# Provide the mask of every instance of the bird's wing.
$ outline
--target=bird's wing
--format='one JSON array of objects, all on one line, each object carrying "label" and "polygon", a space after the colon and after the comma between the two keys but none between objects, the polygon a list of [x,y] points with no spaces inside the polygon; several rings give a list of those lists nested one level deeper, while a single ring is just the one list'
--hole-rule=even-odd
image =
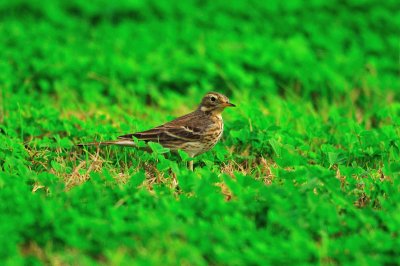
[{"label": "bird's wing", "polygon": [[201,135],[200,134],[200,128],[191,128],[186,126],[172,127],[166,125],[158,127],[146,131],[129,134],[118,137],[118,138],[123,139],[132,139],[132,137],[136,137],[140,140],[147,141],[151,141],[163,143],[165,142],[181,140],[186,141],[193,141],[200,140]]},{"label": "bird's wing", "polygon": [[136,137],[140,140],[158,142],[162,144],[165,144],[169,142],[182,141],[197,141],[201,139],[202,129],[197,125],[198,121],[195,121],[192,113],[187,115],[180,117],[172,121],[162,125],[149,130],[144,131],[131,134],[124,135],[117,138],[124,139],[132,139],[132,137]]}]

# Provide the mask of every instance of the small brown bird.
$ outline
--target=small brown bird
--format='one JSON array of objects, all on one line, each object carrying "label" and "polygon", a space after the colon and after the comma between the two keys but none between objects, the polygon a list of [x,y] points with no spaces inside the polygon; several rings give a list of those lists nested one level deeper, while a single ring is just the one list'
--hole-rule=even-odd
[{"label": "small brown bird", "polygon": [[[200,104],[196,110],[186,115],[179,117],[174,120],[154,128],[145,131],[119,136],[117,140],[79,144],[79,146],[100,145],[109,145],[136,146],[133,137],[146,142],[150,141],[160,143],[163,147],[168,148],[172,151],[183,150],[192,158],[209,150],[220,140],[223,132],[223,120],[221,114],[226,107],[235,107],[224,94],[213,92],[209,92],[203,98]],[[189,168],[193,171],[193,161],[189,161]]]}]

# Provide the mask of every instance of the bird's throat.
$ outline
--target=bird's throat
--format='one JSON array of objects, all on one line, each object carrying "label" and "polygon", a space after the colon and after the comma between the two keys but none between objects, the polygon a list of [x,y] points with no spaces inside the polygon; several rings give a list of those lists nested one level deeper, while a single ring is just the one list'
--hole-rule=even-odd
[{"label": "bird's throat", "polygon": [[200,108],[200,112],[201,111],[207,114],[214,116],[221,116],[222,111],[223,113],[224,108],[222,107],[213,107],[201,106]]}]

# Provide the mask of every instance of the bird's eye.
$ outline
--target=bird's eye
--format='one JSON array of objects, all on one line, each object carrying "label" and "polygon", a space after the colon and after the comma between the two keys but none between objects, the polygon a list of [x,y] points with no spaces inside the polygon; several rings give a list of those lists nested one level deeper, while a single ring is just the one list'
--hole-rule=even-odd
[{"label": "bird's eye", "polygon": [[212,102],[215,102],[216,100],[217,99],[213,96],[210,98]]}]

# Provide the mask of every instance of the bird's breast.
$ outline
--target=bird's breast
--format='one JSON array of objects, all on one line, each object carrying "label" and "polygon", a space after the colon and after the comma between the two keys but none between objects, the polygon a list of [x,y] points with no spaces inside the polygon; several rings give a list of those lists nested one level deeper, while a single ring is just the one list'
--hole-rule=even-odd
[{"label": "bird's breast", "polygon": [[209,125],[204,132],[204,136],[203,141],[204,144],[206,149],[211,149],[220,139],[222,135],[223,131],[223,121],[221,117],[219,116],[212,116],[211,118],[212,122]]}]

